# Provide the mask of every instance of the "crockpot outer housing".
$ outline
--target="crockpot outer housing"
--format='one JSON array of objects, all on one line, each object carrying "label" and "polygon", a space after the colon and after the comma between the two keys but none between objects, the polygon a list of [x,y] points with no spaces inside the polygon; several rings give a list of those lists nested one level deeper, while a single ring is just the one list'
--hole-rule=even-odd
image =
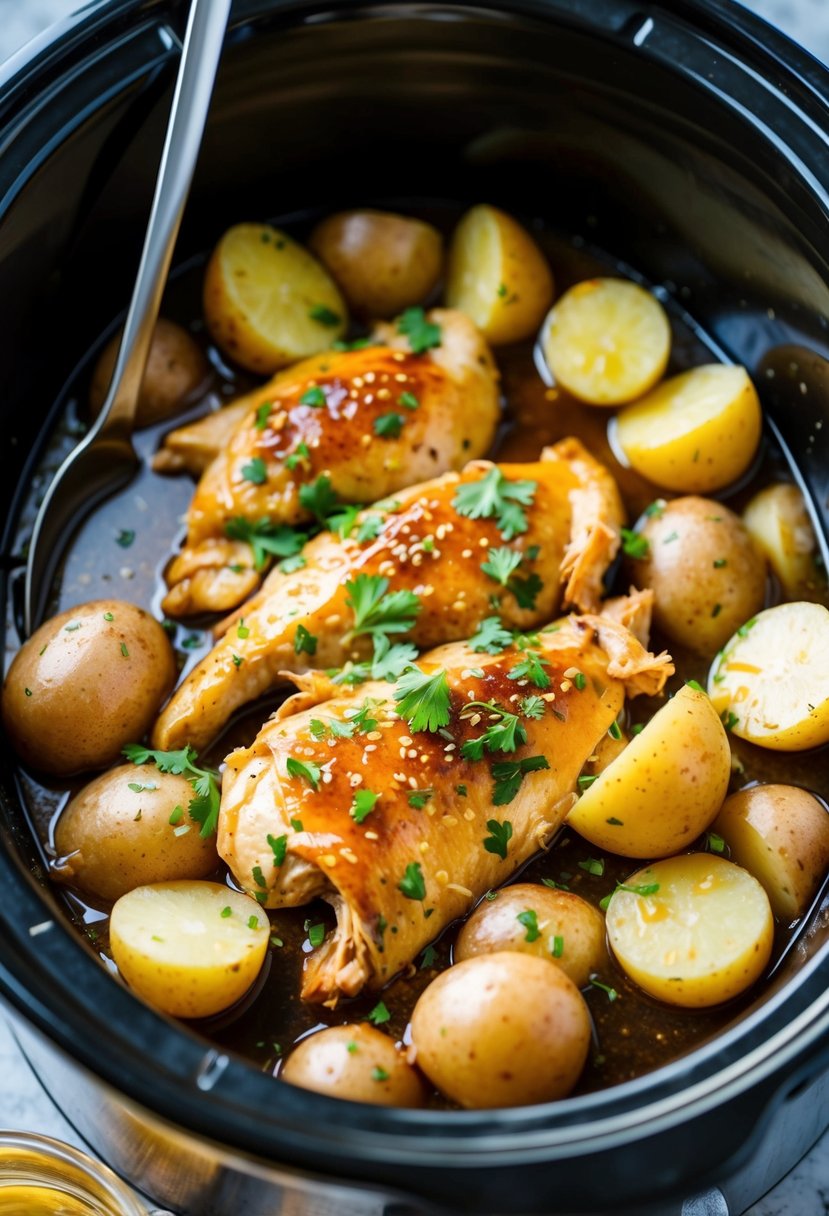
[{"label": "crockpot outer housing", "polygon": [[[437,4],[259,3],[237,3],[176,261],[209,247],[230,222],[380,200],[446,198],[491,201],[608,250],[680,302],[717,354],[747,364],[796,457],[817,523],[826,535],[829,492],[829,76],[819,65],[748,13],[722,0],[635,4],[617,0]],[[145,1007],[108,976],[59,911],[22,806],[13,756],[5,755],[0,794],[0,992],[19,1016],[26,1046],[69,1116],[115,1164],[174,1206],[182,1186],[150,1167],[165,1141],[184,1171],[209,1157],[225,1181],[206,1181],[195,1211],[225,1213],[246,1191],[226,1181],[239,1175],[301,1195],[319,1179],[357,1184],[356,1199],[342,1192],[331,1211],[421,1211],[425,1203],[458,1213],[737,1212],[789,1167],[829,1122],[829,963],[825,915],[784,963],[760,1001],[726,1033],[668,1067],[610,1091],[537,1107],[496,1112],[418,1112],[345,1104],[275,1082]],[[4,595],[15,595],[14,529],[43,437],[77,361],[123,308],[135,273],[185,16],[183,6],[161,0],[94,3],[10,63],[0,84],[0,409],[15,476],[4,476]],[[683,1209],[682,1199],[720,1183],[732,1206]],[[111,1129],[118,1123],[149,1149],[128,1159]]]}]

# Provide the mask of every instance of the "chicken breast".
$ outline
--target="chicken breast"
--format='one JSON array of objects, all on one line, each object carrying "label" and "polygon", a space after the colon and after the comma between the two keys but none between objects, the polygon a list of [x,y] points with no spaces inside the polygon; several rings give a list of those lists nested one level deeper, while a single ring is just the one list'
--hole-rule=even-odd
[{"label": "chicken breast", "polygon": [[269,908],[294,907],[320,896],[333,906],[337,925],[306,958],[302,997],[333,1006],[344,996],[386,984],[453,920],[466,914],[487,889],[499,886],[552,838],[573,804],[580,770],[623,709],[625,695],[660,692],[673,667],[667,655],[652,656],[619,621],[586,614],[568,618],[526,641],[524,650],[511,643],[496,654],[482,654],[463,641],[433,650],[395,684],[375,681],[350,694],[340,693],[319,673],[297,680],[303,690],[284,704],[251,745],[228,756],[219,819],[218,849],[239,883]]},{"label": "chicken breast", "polygon": [[187,538],[182,552],[165,572],[169,591],[162,605],[166,614],[177,617],[205,611],[226,611],[238,605],[260,582],[249,548],[232,535],[247,524],[299,525],[313,520],[320,504],[308,502],[302,491],[324,478],[325,503],[369,503],[422,480],[462,466],[491,447],[499,414],[498,374],[487,345],[472,322],[460,312],[433,309],[427,320],[438,328],[440,344],[418,355],[412,352],[409,338],[390,324],[377,327],[374,345],[354,350],[325,352],[277,374],[269,383],[229,408],[236,423],[231,429],[219,414],[172,434],[166,449],[201,464],[212,439],[220,445],[197,486],[187,517]]},{"label": "chicken breast", "polygon": [[[394,502],[381,504],[359,515],[348,538],[325,532],[305,546],[303,568],[286,574],[274,569],[261,590],[229,625],[215,647],[185,679],[159,717],[153,733],[154,746],[167,749],[190,743],[200,749],[215,737],[234,711],[284,682],[287,674],[369,661],[377,649],[372,630],[355,609],[355,583],[368,579],[388,597],[409,594],[411,609],[393,634],[396,644],[411,642],[419,650],[473,635],[484,620],[497,614],[506,628],[528,630],[552,618],[562,604],[589,611],[598,605],[603,575],[618,549],[623,510],[613,478],[575,439],[567,439],[544,451],[541,461],[517,465],[496,465],[481,461],[399,494]],[[389,674],[375,661],[371,675]]]}]

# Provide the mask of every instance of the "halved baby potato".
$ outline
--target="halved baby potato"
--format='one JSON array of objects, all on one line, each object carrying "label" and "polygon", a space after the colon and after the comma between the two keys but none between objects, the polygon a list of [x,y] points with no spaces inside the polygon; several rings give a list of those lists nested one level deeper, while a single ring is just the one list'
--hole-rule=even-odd
[{"label": "halved baby potato", "polygon": [[775,784],[751,786],[728,797],[712,827],[728,845],[732,860],[746,869],[760,881],[766,891],[775,915],[787,923],[803,915],[808,908],[829,867],[829,812],[814,795],[799,787]]},{"label": "halved baby potato", "polygon": [[268,944],[270,927],[268,917],[256,901],[221,884],[201,881],[179,881],[140,886],[120,898],[113,907],[110,923],[110,941],[113,958],[122,976],[136,993],[163,1012],[185,1018],[208,1017],[232,1005],[248,991],[260,971]]},{"label": "halved baby potato", "polygon": [[706,493],[725,487],[741,476],[751,464],[758,446],[762,429],[761,408],[756,391],[745,369],[738,366],[712,364],[697,367],[667,380],[642,399],[621,412],[615,422],[615,438],[632,467],[655,484],[675,492]]},{"label": "halved baby potato", "polygon": [[610,763],[582,793],[566,822],[594,846],[620,855],[639,858],[661,857],[681,850],[707,829],[718,813],[726,795],[731,769],[731,756],[725,729],[708,695],[686,684],[661,708],[617,758]]},{"label": "halved baby potato", "polygon": [[435,287],[442,271],[443,244],[440,232],[421,220],[393,213],[365,209],[337,213],[322,220],[314,229],[309,240],[309,247],[332,274],[355,312],[369,318],[392,318],[409,306],[421,304]]},{"label": "halved baby potato", "polygon": [[490,344],[497,345],[519,341],[535,334],[553,298],[553,278],[544,253],[526,230],[509,215],[490,205],[482,204],[474,207],[463,216],[454,233],[450,249],[446,296],[447,307],[460,310],[470,317]]},{"label": "halved baby potato", "polygon": [[492,900],[482,901],[463,926],[457,939],[454,954],[457,962],[477,955],[509,950],[534,955],[554,962],[580,989],[586,986],[592,973],[598,971],[607,961],[604,918],[596,908],[574,893],[552,889],[533,883],[518,883],[500,889]]},{"label": "halved baby potato", "polygon": [[338,288],[324,267],[306,250],[286,234],[266,224],[238,224],[224,233],[210,258],[205,275],[203,301],[205,319],[212,338],[228,357],[249,370],[266,376],[291,363],[324,350],[346,331],[347,307]]},{"label": "halved baby potato", "polygon": [[743,521],[757,548],[766,558],[788,599],[824,599],[827,591],[825,576],[819,576],[817,564],[819,553],[815,533],[800,490],[792,483],[779,483],[766,487],[753,497],[743,512]]},{"label": "halved baby potato", "polygon": [[426,1095],[426,1088],[420,1075],[411,1065],[389,1036],[364,1023],[330,1027],[306,1037],[294,1047],[279,1075],[281,1079],[295,1085],[334,1097],[378,1105],[406,1107],[423,1106]]},{"label": "halved baby potato", "polygon": [[708,690],[717,711],[733,734],[768,749],[797,752],[829,742],[829,611],[820,604],[798,601],[769,608],[741,626],[714,661],[708,677]]},{"label": "halved baby potato", "polygon": [[687,854],[654,863],[632,875],[612,896],[607,912],[608,939],[614,954],[626,973],[648,994],[667,1003],[687,1007],[705,1007],[723,1002],[737,996],[760,978],[771,954],[774,926],[770,904],[762,885],[747,871],[722,858],[707,854]]},{"label": "halved baby potato", "polygon": [[564,294],[549,313],[542,330],[541,343],[548,366],[557,383],[573,396],[589,405],[614,406],[633,401],[653,387],[664,373],[670,353],[671,333],[667,316],[661,305],[651,293],[634,283],[623,279],[597,278],[578,283]]}]

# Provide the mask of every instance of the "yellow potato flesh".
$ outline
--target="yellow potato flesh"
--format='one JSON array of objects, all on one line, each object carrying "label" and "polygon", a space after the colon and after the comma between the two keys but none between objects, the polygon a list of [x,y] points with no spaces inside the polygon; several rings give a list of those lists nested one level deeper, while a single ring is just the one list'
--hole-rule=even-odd
[{"label": "yellow potato flesh", "polygon": [[790,599],[813,599],[825,602],[827,595],[826,578],[820,575],[817,567],[818,549],[814,530],[801,494],[795,485],[783,483],[766,487],[751,499],[743,514],[743,521],[756,546],[765,557],[780,582],[786,597]]},{"label": "yellow potato flesh", "polygon": [[446,299],[447,306],[464,312],[472,319],[489,342],[496,345],[519,341],[535,334],[553,298],[553,279],[545,256],[528,232],[510,216],[490,205],[477,205],[464,215],[456,228],[450,249]]},{"label": "yellow potato flesh", "polygon": [[323,351],[346,330],[347,314],[345,303],[331,276],[313,256],[286,234],[267,225],[241,224],[226,231],[212,254],[205,276],[203,299],[206,324],[216,344],[233,360],[254,373],[269,374],[290,363]]},{"label": "yellow potato flesh", "polygon": [[753,460],[761,434],[761,410],[756,391],[744,368],[713,364],[698,367],[667,380],[642,399],[621,412],[616,421],[615,438],[633,468],[657,485],[677,492],[707,493],[730,484],[744,473]]},{"label": "yellow potato flesh", "polygon": [[760,883],[745,870],[722,858],[706,854],[687,854],[652,864],[627,879],[626,887],[659,888],[649,895],[619,888],[612,897],[607,912],[608,937],[613,952],[626,973],[648,994],[667,1003],[689,1007],[703,1007],[718,1004],[738,995],[761,977],[772,951],[774,924],[768,898]]},{"label": "yellow potato flesh", "polygon": [[785,923],[795,920],[806,912],[829,867],[829,812],[810,792],[798,787],[771,784],[754,786],[728,797],[712,828],[725,840],[733,861],[750,872],[764,886],[775,915]]},{"label": "yellow potato flesh", "polygon": [[110,940],[113,958],[123,978],[138,995],[166,1013],[187,1018],[208,1017],[234,1004],[251,987],[263,963],[269,939],[268,916],[253,899],[214,882],[180,881],[140,886],[119,899],[113,908],[110,924]]},{"label": "yellow potato flesh", "polygon": [[664,373],[670,352],[671,338],[670,326],[664,310],[654,296],[634,283],[619,279],[592,279],[578,284],[565,293],[552,309],[544,325],[541,342],[547,363],[557,383],[587,405],[612,406],[633,401],[653,387]]},{"label": "yellow potato flesh", "polygon": [[568,824],[598,848],[629,857],[662,857],[686,847],[710,825],[723,803],[731,771],[731,758],[726,732],[709,698],[702,692],[685,685],[654,716],[643,729],[582,794],[568,816]]},{"label": "yellow potato flesh", "polygon": [[760,746],[775,750],[799,751],[829,742],[829,611],[818,603],[792,602],[765,610],[738,630],[714,662],[709,673],[708,688],[714,706],[733,733]]}]

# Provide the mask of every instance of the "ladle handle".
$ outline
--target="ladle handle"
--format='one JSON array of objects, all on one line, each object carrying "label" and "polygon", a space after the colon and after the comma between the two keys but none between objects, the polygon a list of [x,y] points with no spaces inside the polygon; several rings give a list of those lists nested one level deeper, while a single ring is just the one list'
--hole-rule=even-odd
[{"label": "ladle handle", "polygon": [[201,143],[232,0],[192,0],[182,50],[181,59],[141,259],[108,394],[92,432],[97,435],[105,428],[122,426],[128,436],[131,431],[142,378],[173,252]]}]

